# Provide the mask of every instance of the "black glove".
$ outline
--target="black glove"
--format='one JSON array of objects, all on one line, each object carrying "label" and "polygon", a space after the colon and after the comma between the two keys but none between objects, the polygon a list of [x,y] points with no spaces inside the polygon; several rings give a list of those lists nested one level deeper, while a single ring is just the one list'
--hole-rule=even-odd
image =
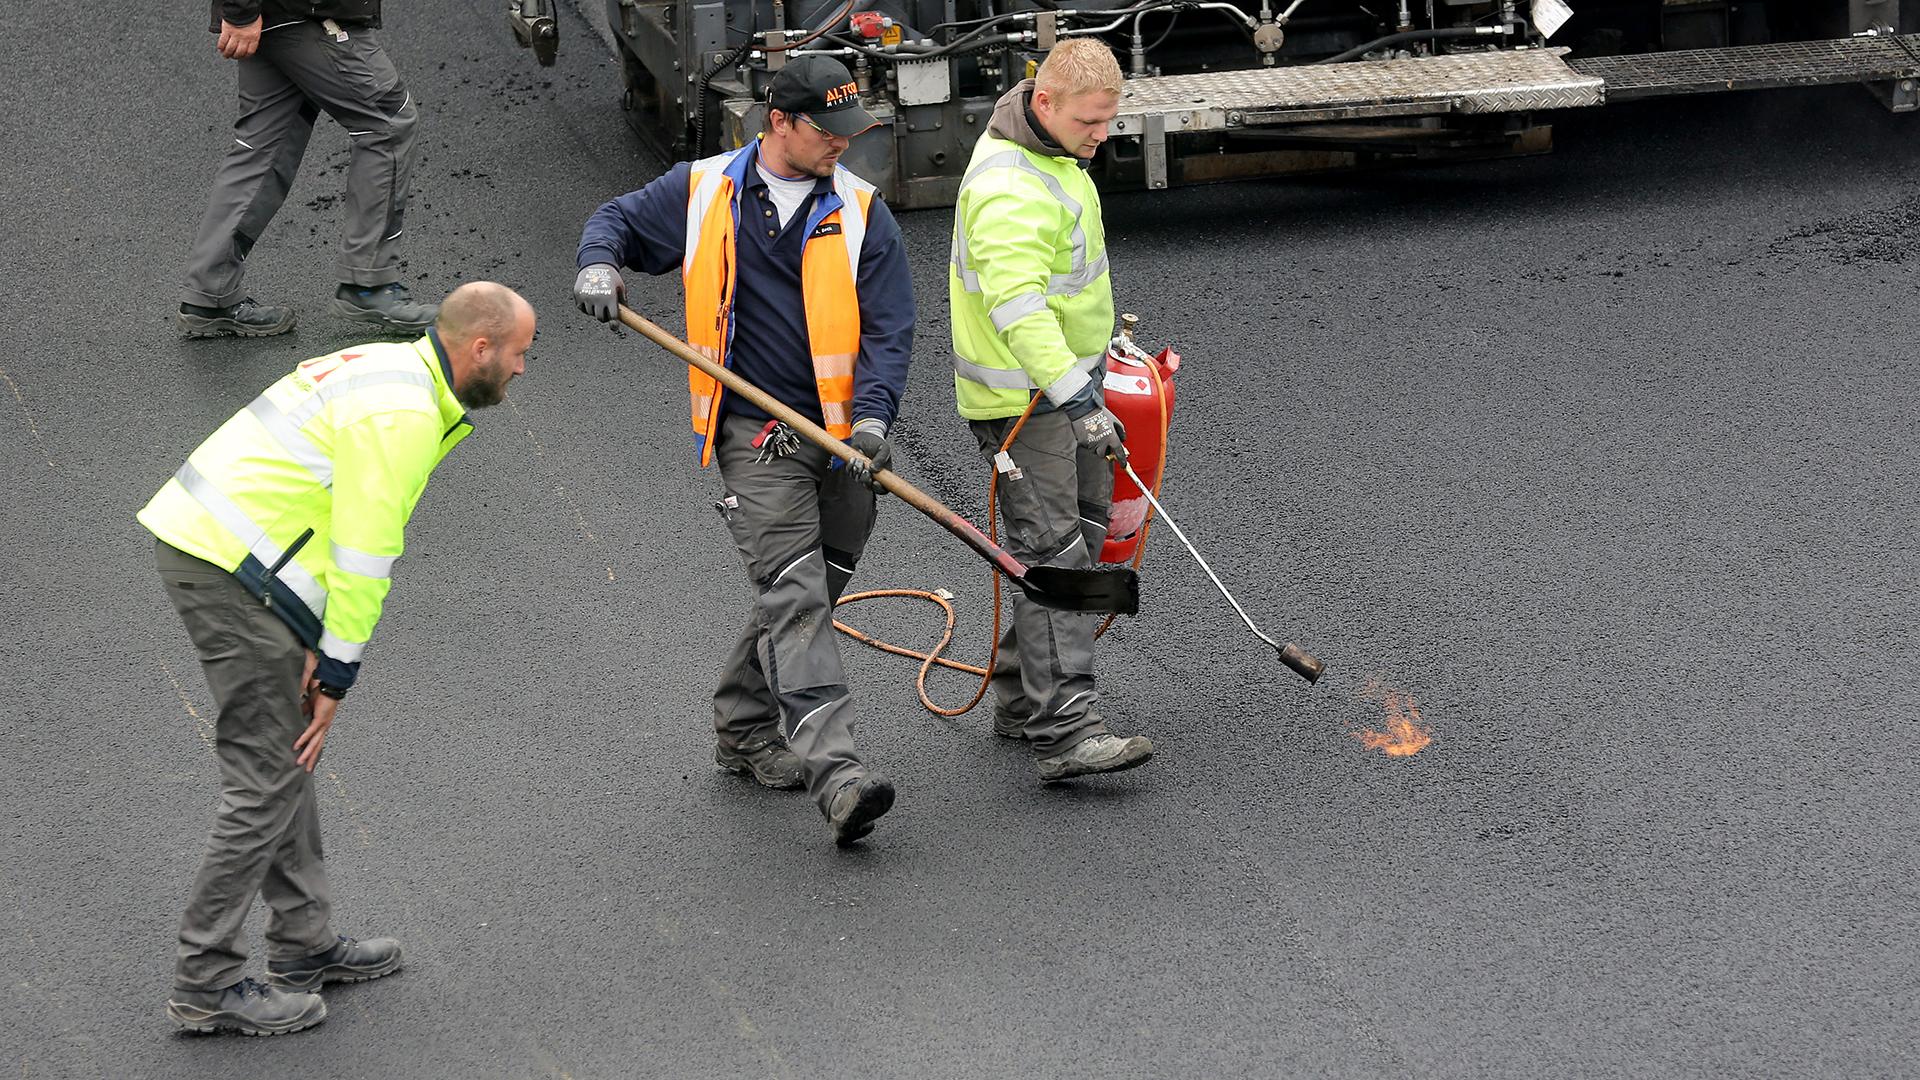
[{"label": "black glove", "polygon": [[1124,445],[1125,429],[1121,422],[1110,412],[1103,407],[1096,408],[1069,422],[1075,437],[1081,449],[1093,451],[1103,459],[1111,459],[1123,464],[1127,461],[1127,453]]},{"label": "black glove", "polygon": [[614,321],[618,316],[618,306],[624,296],[624,283],[617,267],[606,263],[596,263],[581,269],[576,277],[572,291],[580,310],[604,322]]},{"label": "black glove", "polygon": [[850,474],[856,480],[867,485],[877,491],[884,490],[874,477],[876,472],[890,468],[892,452],[883,427],[876,421],[856,427],[847,441],[850,446],[868,459],[870,466],[857,461],[846,463]]},{"label": "black glove", "polygon": [[1100,457],[1124,463],[1128,458],[1123,442],[1125,435],[1124,425],[1104,407],[1102,379],[1095,377],[1089,379],[1075,394],[1059,406],[1069,419],[1075,438],[1081,447],[1098,453]]}]

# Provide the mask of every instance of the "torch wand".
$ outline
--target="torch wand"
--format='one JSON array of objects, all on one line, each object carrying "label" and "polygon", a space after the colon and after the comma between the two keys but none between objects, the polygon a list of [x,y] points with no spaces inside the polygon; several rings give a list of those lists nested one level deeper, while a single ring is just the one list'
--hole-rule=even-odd
[{"label": "torch wand", "polygon": [[1121,466],[1160,517],[1169,526],[1247,626],[1260,639],[1275,650],[1284,665],[1311,683],[1316,682],[1324,670],[1324,663],[1292,643],[1281,644],[1261,631],[1211,568],[1174,519],[1168,513],[1147,484],[1135,473],[1130,464],[1122,461]]}]

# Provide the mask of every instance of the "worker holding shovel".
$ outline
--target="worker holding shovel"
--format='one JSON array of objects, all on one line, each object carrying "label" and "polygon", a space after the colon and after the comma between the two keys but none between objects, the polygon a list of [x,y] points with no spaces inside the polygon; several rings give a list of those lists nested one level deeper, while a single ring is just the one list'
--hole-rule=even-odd
[{"label": "worker holding shovel", "polygon": [[696,368],[689,372],[697,460],[719,462],[725,497],[719,507],[747,569],[756,597],[746,627],[727,659],[714,698],[717,765],[773,788],[807,788],[842,846],[862,838],[893,804],[893,786],[864,765],[854,743],[849,695],[831,615],[865,546],[875,519],[874,473],[890,463],[888,436],[905,383],[915,321],[911,282],[898,226],[873,187],[838,163],[852,138],[874,125],[845,66],[827,57],[802,57],[785,65],[770,85],[766,133],[744,148],[675,167],[649,185],[601,206],[584,226],[573,293],[582,310],[608,322],[617,318],[624,289],[620,268],[683,276],[688,340],[698,354],[738,374],[860,453],[849,465],[801,437],[767,411]]}]

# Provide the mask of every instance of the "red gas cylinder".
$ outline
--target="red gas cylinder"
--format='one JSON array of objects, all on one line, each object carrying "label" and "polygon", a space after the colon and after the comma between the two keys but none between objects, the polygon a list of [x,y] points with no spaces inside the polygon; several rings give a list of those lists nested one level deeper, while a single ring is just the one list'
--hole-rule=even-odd
[{"label": "red gas cylinder", "polygon": [[[1175,398],[1174,378],[1181,358],[1168,347],[1152,357],[1133,344],[1129,334],[1115,337],[1107,356],[1104,383],[1106,408],[1125,426],[1125,444],[1131,466],[1144,482],[1158,487],[1166,455],[1166,431],[1172,415]],[[1099,556],[1103,563],[1131,562],[1139,547],[1151,505],[1122,467],[1116,464],[1108,533]]]}]

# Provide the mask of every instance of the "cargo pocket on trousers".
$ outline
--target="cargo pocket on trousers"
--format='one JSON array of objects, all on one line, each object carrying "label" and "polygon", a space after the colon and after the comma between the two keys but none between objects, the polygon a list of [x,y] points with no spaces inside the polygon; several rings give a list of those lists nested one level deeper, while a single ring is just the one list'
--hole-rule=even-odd
[{"label": "cargo pocket on trousers", "polygon": [[191,639],[203,660],[231,659],[243,651],[242,636],[235,631],[233,600],[238,588],[229,574],[183,570],[166,570],[161,573],[162,582]]}]

